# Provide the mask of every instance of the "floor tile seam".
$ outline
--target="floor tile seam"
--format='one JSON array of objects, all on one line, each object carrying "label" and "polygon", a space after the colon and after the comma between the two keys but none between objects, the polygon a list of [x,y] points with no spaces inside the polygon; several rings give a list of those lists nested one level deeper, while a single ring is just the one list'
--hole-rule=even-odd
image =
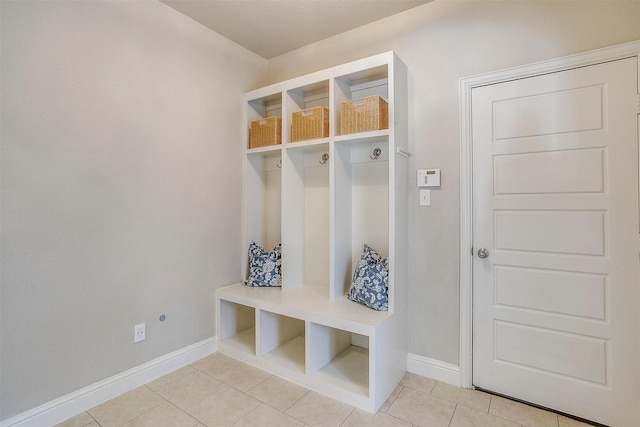
[{"label": "floor tile seam", "polygon": [[262,403],[259,405],[257,406],[242,416],[231,424],[230,427],[232,427],[248,416],[255,411],[261,406],[261,404],[265,404],[261,402]]},{"label": "floor tile seam", "polygon": [[[141,387],[145,387],[145,388],[153,393],[163,401],[159,403],[146,411],[127,421],[119,425],[123,426],[130,423],[139,418],[145,415],[161,406],[165,402],[173,405],[173,403],[156,392],[145,384]],[[97,423],[102,426],[99,422]]]},{"label": "floor tile seam", "polygon": [[[208,370],[203,370],[196,367],[192,365],[188,365],[190,366],[195,370],[200,373],[204,374],[210,377],[215,378],[215,376],[211,373],[208,372]],[[236,363],[224,369],[225,372],[229,369],[238,365],[243,362],[236,361]]]},{"label": "floor tile seam", "polygon": [[[95,422],[101,427],[102,427],[100,423],[87,411],[83,411],[92,419],[92,421],[88,423],[83,425],[82,427],[85,427]],[[83,413],[78,414],[79,415]]]},{"label": "floor tile seam", "polygon": [[[515,424],[518,427],[539,427],[537,426],[528,426],[521,423],[517,421],[512,420],[493,414],[489,412],[484,412],[476,410],[476,411],[480,412],[494,418],[511,423]],[[467,406],[463,405],[458,405],[469,409],[474,410],[473,408],[468,408]]]},{"label": "floor tile seam", "polygon": [[[283,411],[284,414],[289,416],[303,423],[305,426],[310,425],[306,421],[299,418],[287,412],[286,411],[289,411],[294,405],[295,407],[295,403],[289,407],[284,413]],[[347,416],[340,424],[339,426],[340,426],[346,422],[346,421],[357,408],[352,406],[352,409]],[[310,392],[312,390],[308,390],[306,394],[296,401],[296,403],[299,401]],[[334,400],[336,399],[330,398]]]},{"label": "floor tile seam", "polygon": [[[259,368],[257,368],[262,371],[269,375],[269,376],[258,383],[249,389],[245,391],[240,390],[225,382],[221,379],[216,376],[225,374],[228,370],[228,369],[223,372],[215,374],[210,374],[206,372],[198,370],[198,371],[219,382],[230,386],[239,391],[243,393],[246,393],[261,384],[268,379],[273,377],[274,375],[269,372]],[[239,365],[244,362],[236,361],[238,362],[231,367],[234,367]],[[248,367],[256,368],[257,367],[247,364]]]},{"label": "floor tile seam", "polygon": [[[165,399],[170,405],[184,414],[195,420],[196,422],[204,425],[204,422],[203,422],[191,414],[186,411],[186,409],[181,408],[178,406],[173,402],[167,399]],[[196,425],[198,424],[194,424],[194,426]],[[190,407],[194,405],[189,406]]]},{"label": "floor tile seam", "polygon": [[222,384],[235,390],[252,398],[261,402],[260,400],[254,397],[249,395],[248,392],[252,390],[259,385],[263,383],[266,379],[257,384],[253,387],[247,390],[243,390],[216,378],[213,379],[215,379]]},{"label": "floor tile seam", "polygon": [[[403,386],[413,391],[430,397],[437,400],[448,403],[454,403],[452,404],[457,405],[460,403],[453,401],[440,397],[436,396],[430,393],[429,393],[406,386]],[[396,398],[396,400],[398,396],[399,398],[400,392]],[[467,406],[463,405],[461,405],[465,407]]]},{"label": "floor tile seam", "polygon": [[[196,416],[195,415],[188,412],[187,411],[180,408],[177,409],[179,409],[187,415],[196,420],[198,424],[203,424],[201,425],[207,426],[207,424]],[[188,407],[191,408],[191,407],[192,406]]]},{"label": "floor tile seam", "polygon": [[[255,399],[259,401],[264,405],[267,406],[292,419],[301,423],[305,426],[310,425],[305,421],[274,407],[265,402],[263,402],[258,399]],[[259,406],[255,408],[249,412],[252,412],[258,409],[261,405],[257,405]],[[241,418],[241,419],[248,415],[250,414],[246,414],[246,415]],[[241,420],[239,420],[234,423],[235,424]],[[286,409],[290,409],[293,405],[291,405],[292,406]],[[302,398],[298,399],[299,400]]]},{"label": "floor tile seam", "polygon": [[[254,397],[254,399],[255,399],[261,402],[261,404],[265,405],[277,411],[282,414],[290,417],[304,423],[306,426],[306,422],[295,417],[291,415],[286,413],[286,411],[283,411],[268,404],[268,403],[261,401],[261,400]],[[294,405],[291,405],[287,410],[291,408],[290,407]],[[257,408],[253,409],[256,410]],[[254,410],[250,411],[253,412],[253,411]]]},{"label": "floor tile seam", "polygon": [[[483,413],[490,414],[489,410],[490,411],[492,399],[492,395],[488,393],[486,393],[489,397],[490,399],[486,411],[483,411],[479,409],[469,406],[461,402],[448,399],[449,398],[438,396],[439,395],[434,395],[433,392],[437,386],[438,383],[446,384],[439,381],[436,381],[436,383],[433,388],[430,394],[434,397],[445,400],[449,401],[458,405],[460,405],[467,408],[476,410]],[[457,387],[461,390],[465,390],[476,391],[475,389],[465,389]]]},{"label": "floor tile seam", "polygon": [[401,387],[405,388],[422,393],[427,395],[431,395],[433,390],[433,388],[435,388],[435,384],[434,387],[430,389],[430,391],[426,391],[423,389],[413,387],[410,385],[404,385]]},{"label": "floor tile seam", "polygon": [[[383,413],[388,414],[388,411],[403,390],[404,390],[405,386],[398,385],[397,387],[400,387],[400,390],[398,390],[398,393],[396,393],[393,399],[389,403],[388,401],[388,405],[385,410],[386,411],[378,411]],[[387,402],[386,402],[382,405],[384,406]]]},{"label": "floor tile seam", "polygon": [[[491,401],[488,414],[497,418],[517,424],[523,427],[540,427],[537,425],[530,425],[524,424],[516,420],[511,419],[507,418],[491,413],[491,409],[493,404],[494,395],[490,395],[491,397]],[[556,426],[551,427],[559,427],[559,415],[550,411],[545,411],[542,409],[531,406],[525,405],[528,409],[529,408],[537,409],[541,411],[550,413],[555,416]],[[513,401],[505,399],[513,403],[521,403],[519,402]]]},{"label": "floor tile seam", "polygon": [[339,426],[343,426],[344,424],[351,416],[355,411],[358,408],[353,407],[353,408],[349,413],[345,419],[339,424]]},{"label": "floor tile seam", "polygon": [[[125,425],[142,416],[161,405],[163,403],[158,403],[158,404],[150,408],[146,411],[128,420],[121,424],[119,425],[121,426]],[[168,401],[166,399],[145,385],[140,386],[145,388],[153,393],[157,396],[164,401]],[[94,408],[91,408],[86,411],[94,420],[101,427],[103,426],[97,418],[92,415],[89,411]],[[116,398],[122,396],[120,395],[121,396],[116,396]]]},{"label": "floor tile seam", "polygon": [[[214,375],[209,373],[207,370],[200,369],[197,367],[192,363],[193,364],[186,365],[191,367],[194,369],[198,372],[202,373],[212,378],[216,379]],[[228,371],[229,369],[239,365],[240,363],[244,363],[232,358],[230,358],[234,363],[222,370],[224,371]]]},{"label": "floor tile seam", "polygon": [[[459,406],[484,414],[485,414],[484,412],[473,409],[461,404],[456,403],[456,406],[449,422],[448,427],[452,427],[453,419],[454,418]],[[487,416],[488,415],[498,419],[504,420],[503,418],[497,417],[493,415],[486,413]],[[519,425],[519,427],[525,427],[520,425]]]},{"label": "floor tile seam", "polygon": [[205,425],[207,424],[200,420],[189,412],[187,411],[204,400],[207,399],[221,391],[226,387],[233,388],[222,382],[220,382],[223,386],[223,388],[222,388],[217,391],[215,391],[199,399],[188,406],[184,408],[182,408],[172,402],[168,400],[170,403],[191,417],[199,421],[201,424]]},{"label": "floor tile seam", "polygon": [[312,390],[306,388],[306,392],[293,403],[286,408],[285,410],[281,410],[277,408],[276,408],[268,403],[263,401],[260,399],[254,396],[249,395],[248,392],[244,393],[248,396],[253,398],[270,407],[286,415],[292,416],[286,413],[290,409],[297,403],[302,399]]},{"label": "floor tile seam", "polygon": [[[150,386],[150,384],[161,378],[165,377],[169,375],[173,374],[179,370],[184,368],[188,366],[193,368],[196,372],[201,372],[190,365],[186,365],[181,368],[178,368],[162,376],[153,381],[143,384],[146,386],[150,389],[153,390]],[[195,374],[195,372],[191,373],[190,373],[182,375],[162,385],[163,386],[158,389],[162,389],[174,384],[184,377]]]},{"label": "floor tile seam", "polygon": [[[266,381],[274,377],[274,375],[270,374],[269,373],[269,377],[268,377],[252,387],[243,393],[247,394],[251,391],[253,390]],[[279,376],[278,378],[280,378]]]},{"label": "floor tile seam", "polygon": [[449,427],[451,427],[455,413],[457,410],[459,405],[456,403],[455,402],[455,406],[450,416],[449,421],[447,425]]},{"label": "floor tile seam", "polygon": [[[466,408],[472,410],[485,414],[490,414],[488,415],[496,416],[494,415],[489,413],[489,408],[488,406],[486,411],[481,410],[461,402],[449,399],[448,398],[434,395],[431,395],[432,397],[458,405]],[[499,418],[501,417],[496,417]]]},{"label": "floor tile seam", "polygon": [[92,422],[95,422],[99,427],[103,427],[101,423],[90,414],[89,413],[88,411],[84,411],[94,420],[90,423],[89,423],[82,427],[85,427],[92,424]]},{"label": "floor tile seam", "polygon": [[405,422],[410,423],[413,425],[415,425],[412,420],[408,419],[402,418],[402,416],[398,415],[398,416],[390,414],[386,414],[388,415],[398,419]]},{"label": "floor tile seam", "polygon": [[93,419],[93,421],[89,423],[82,427],[85,427],[89,425],[93,422],[97,422],[95,423],[99,425],[98,426],[102,427],[102,424],[86,410],[85,412]]},{"label": "floor tile seam", "polygon": [[[500,419],[503,420],[516,424],[522,427],[544,427],[544,426],[538,423],[532,424],[524,424],[516,420],[511,419],[498,416],[493,414],[488,414],[490,415]],[[550,426],[553,427],[559,426],[559,422],[556,426]],[[557,420],[557,415],[556,418]]]},{"label": "floor tile seam", "polygon": [[[289,412],[282,412],[286,415],[298,421],[302,422],[304,426],[310,425],[305,421],[293,415],[288,413]],[[292,408],[295,404],[288,408],[287,411]]]},{"label": "floor tile seam", "polygon": [[[400,421],[401,421],[413,424],[412,425],[412,426],[414,425],[411,421],[405,420],[397,416],[391,414],[385,413],[383,414],[390,417],[391,417]],[[380,413],[382,413],[381,411]]]}]

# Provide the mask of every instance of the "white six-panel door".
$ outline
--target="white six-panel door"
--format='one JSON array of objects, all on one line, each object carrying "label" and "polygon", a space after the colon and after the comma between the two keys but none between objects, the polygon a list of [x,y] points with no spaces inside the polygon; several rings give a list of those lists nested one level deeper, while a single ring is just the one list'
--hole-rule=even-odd
[{"label": "white six-panel door", "polygon": [[[638,206],[638,131],[636,101],[638,90],[638,63],[635,57],[472,89],[473,211],[473,382],[475,386],[612,426],[640,426],[640,272],[638,250],[639,221]],[[488,250],[487,258],[478,257],[479,248]]]}]

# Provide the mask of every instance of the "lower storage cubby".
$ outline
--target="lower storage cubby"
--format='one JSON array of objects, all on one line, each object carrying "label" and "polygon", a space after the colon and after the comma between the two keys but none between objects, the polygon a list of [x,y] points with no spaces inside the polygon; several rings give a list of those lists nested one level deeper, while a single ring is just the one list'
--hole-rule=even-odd
[{"label": "lower storage cubby", "polygon": [[305,373],[305,322],[302,320],[261,310],[260,315],[259,330],[260,328],[259,356],[272,363],[303,374]]},{"label": "lower storage cubby", "polygon": [[256,354],[256,330],[255,323],[256,317],[255,312],[255,308],[224,300],[219,300],[219,323],[220,327],[219,331],[219,339],[224,346],[237,352],[255,356]]},{"label": "lower storage cubby", "polygon": [[365,397],[369,397],[369,339],[365,336],[311,322],[309,334],[309,346],[310,350],[309,367],[309,373],[317,379]]},{"label": "lower storage cubby", "polygon": [[218,323],[219,351],[227,355],[325,395],[372,413],[378,410],[395,388],[406,371],[406,354],[403,336],[397,332],[405,325],[403,318],[388,312],[377,312],[343,298],[332,301],[320,298],[308,286],[284,292],[279,289],[246,287],[242,283],[217,289],[216,298],[219,309]]}]

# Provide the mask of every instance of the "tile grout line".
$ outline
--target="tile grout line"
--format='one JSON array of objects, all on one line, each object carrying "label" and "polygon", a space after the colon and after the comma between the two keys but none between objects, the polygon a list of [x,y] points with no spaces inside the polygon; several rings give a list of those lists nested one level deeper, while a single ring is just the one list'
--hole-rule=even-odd
[{"label": "tile grout line", "polygon": [[162,398],[168,403],[172,406],[186,415],[193,419],[198,423],[204,425],[206,425],[202,421],[187,412],[186,409],[187,409],[195,405],[195,403],[187,408],[183,409],[178,406],[174,403],[160,395],[161,399]]},{"label": "tile grout line", "polygon": [[353,409],[351,411],[344,420],[340,423],[340,427],[344,425],[344,424],[355,411],[356,409],[354,406]]},{"label": "tile grout line", "polygon": [[261,401],[261,404],[244,415],[237,420],[232,423],[230,427],[232,427],[248,416],[259,408],[263,403]]},{"label": "tile grout line", "polygon": [[[405,387],[399,384],[397,387],[401,388],[398,391],[398,392],[389,403],[388,407],[384,410],[386,411],[379,411],[389,415],[388,412],[388,411],[396,400],[402,391]],[[387,403],[386,402],[382,404],[384,405],[383,406]]]},{"label": "tile grout line", "polygon": [[[290,415],[286,412],[290,409],[307,395],[310,391],[310,389],[306,389],[308,390],[299,398],[292,404],[286,409],[283,411],[282,412],[288,415]],[[305,424],[306,426],[306,421]],[[295,418],[294,416],[293,418]]]},{"label": "tile grout line", "polygon": [[457,403],[456,405],[453,412],[452,411],[451,417],[448,424],[448,427],[451,427],[452,425],[453,419],[457,410],[459,405]]},{"label": "tile grout line", "polygon": [[[121,426],[125,426],[125,425],[130,423],[139,418],[156,409],[163,404],[161,403],[157,405],[156,405],[148,410],[141,414],[140,414],[132,419],[125,422],[121,424]],[[170,404],[172,403],[166,399],[158,393],[157,392],[153,390],[145,384],[142,384],[144,385],[140,386],[145,388],[157,396],[163,401]]]}]

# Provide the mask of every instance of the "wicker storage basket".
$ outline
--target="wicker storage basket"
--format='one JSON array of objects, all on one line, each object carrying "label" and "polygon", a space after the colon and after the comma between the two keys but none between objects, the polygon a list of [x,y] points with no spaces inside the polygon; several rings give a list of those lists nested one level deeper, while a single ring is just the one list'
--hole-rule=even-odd
[{"label": "wicker storage basket", "polygon": [[388,129],[389,125],[388,118],[388,102],[379,96],[370,96],[354,100],[345,101],[341,103],[340,120],[340,134],[346,134],[360,132],[372,131],[384,129]]},{"label": "wicker storage basket", "polygon": [[277,144],[281,144],[282,125],[280,117],[269,117],[267,118],[251,122],[250,143],[248,148],[254,148]]},{"label": "wicker storage basket", "polygon": [[315,107],[292,113],[292,121],[291,142],[301,141],[303,140],[327,137],[329,136],[329,110],[325,107]]}]

